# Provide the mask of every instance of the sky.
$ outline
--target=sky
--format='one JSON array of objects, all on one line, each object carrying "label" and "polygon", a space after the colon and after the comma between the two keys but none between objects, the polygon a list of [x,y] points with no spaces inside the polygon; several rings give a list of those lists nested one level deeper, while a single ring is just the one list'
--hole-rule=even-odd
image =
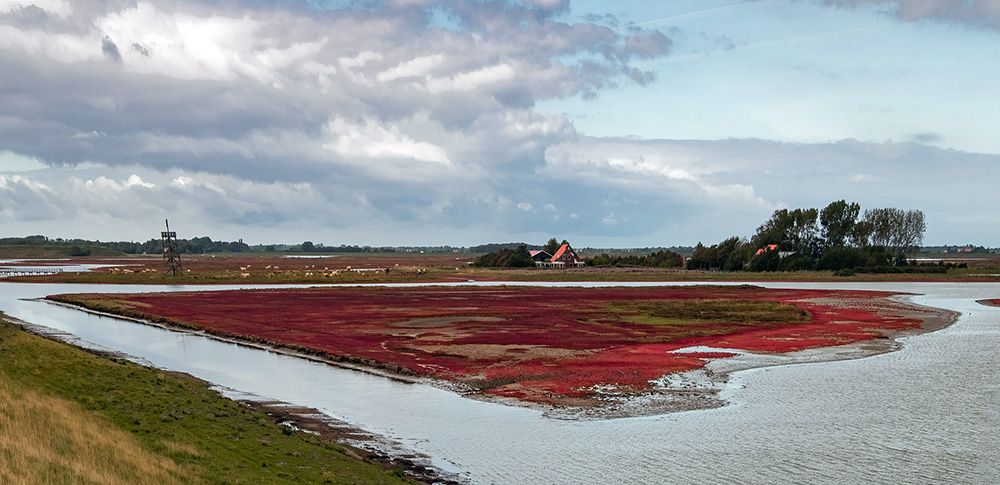
[{"label": "sky", "polygon": [[181,237],[201,236],[254,243],[315,241],[331,245],[457,245],[566,238],[581,247],[645,247],[717,242],[732,235],[749,236],[776,208],[823,207],[836,199],[858,201],[864,208],[891,207],[923,210],[929,223],[924,243],[1000,246],[1000,61],[1000,0],[674,0],[670,1],[244,0],[0,0],[0,238],[33,234],[106,240],[146,240],[157,235],[165,217]]}]

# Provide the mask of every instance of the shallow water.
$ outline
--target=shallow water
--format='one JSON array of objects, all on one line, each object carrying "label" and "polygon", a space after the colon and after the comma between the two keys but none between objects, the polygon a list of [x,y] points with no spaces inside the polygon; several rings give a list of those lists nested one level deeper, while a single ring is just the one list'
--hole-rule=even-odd
[{"label": "shallow water", "polygon": [[431,386],[408,384],[268,352],[93,315],[40,302],[17,300],[55,293],[91,291],[163,291],[220,289],[200,287],[41,285],[0,283],[0,309],[22,320],[72,333],[87,341],[146,359],[157,366],[186,372],[222,386],[322,410],[329,415],[400,442],[405,448],[431,456],[433,464],[479,483],[776,483],[1000,483],[1000,309],[981,306],[973,300],[1000,297],[1000,284],[942,283],[776,283],[760,285],[772,287],[900,290],[923,294],[912,299],[917,303],[961,311],[959,322],[941,331],[901,339],[903,350],[859,360],[771,367],[736,373],[725,393],[731,404],[719,409],[647,417],[594,421],[569,421],[546,418],[537,410],[474,401]]}]

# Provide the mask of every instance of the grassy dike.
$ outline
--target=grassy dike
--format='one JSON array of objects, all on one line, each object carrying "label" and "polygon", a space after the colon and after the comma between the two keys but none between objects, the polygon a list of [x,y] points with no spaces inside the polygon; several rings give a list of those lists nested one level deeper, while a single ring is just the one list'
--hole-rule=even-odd
[{"label": "grassy dike", "polygon": [[263,413],[222,397],[196,378],[148,368],[120,359],[104,357],[32,334],[4,321],[0,313],[0,483],[165,483],[407,483],[400,473],[349,457],[346,448],[305,433],[294,432],[274,423]]}]

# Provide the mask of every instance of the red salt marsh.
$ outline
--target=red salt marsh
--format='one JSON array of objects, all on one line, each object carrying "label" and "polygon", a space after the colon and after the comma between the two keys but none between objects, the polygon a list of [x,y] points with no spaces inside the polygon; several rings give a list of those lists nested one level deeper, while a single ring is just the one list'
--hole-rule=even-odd
[{"label": "red salt marsh", "polygon": [[697,346],[777,353],[840,345],[886,337],[901,331],[918,330],[935,316],[932,312],[889,299],[889,293],[861,291],[781,290],[745,287],[577,288],[512,287],[330,288],[111,295],[62,295],[49,298],[94,309],[322,355],[327,358],[457,383],[474,394],[515,398],[526,402],[581,406],[597,404],[598,388],[614,388],[618,394],[640,394],[651,389],[650,380],[672,373],[699,369],[709,360],[732,355],[723,352],[673,353],[676,349]]}]

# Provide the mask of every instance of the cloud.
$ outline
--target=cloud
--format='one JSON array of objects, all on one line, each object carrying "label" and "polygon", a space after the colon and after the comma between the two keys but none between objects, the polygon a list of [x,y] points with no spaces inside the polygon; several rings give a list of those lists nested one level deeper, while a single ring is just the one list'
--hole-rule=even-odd
[{"label": "cloud", "polygon": [[[292,181],[316,177],[322,161],[357,167],[350,160],[330,160],[330,156],[403,156],[424,161],[449,162],[471,170],[532,151],[537,154],[551,133],[530,134],[503,126],[505,118],[539,118],[530,108],[541,100],[593,95],[602,89],[628,82],[648,82],[654,75],[635,66],[633,60],[667,56],[671,40],[659,32],[616,28],[589,22],[558,20],[568,2],[558,1],[465,3],[444,0],[383,4],[323,11],[233,2],[200,3],[181,0],[169,2],[79,2],[64,12],[67,19],[0,17],[1,102],[17,108],[0,115],[0,147],[59,165],[95,160],[112,165],[143,165],[162,170],[177,168],[264,179],[276,176]],[[350,144],[350,135],[373,136],[386,142],[371,150]],[[355,125],[332,141],[322,139],[337,118]],[[450,19],[447,28],[433,23],[438,13]],[[504,146],[519,150],[510,155],[489,149]],[[573,131],[570,125],[562,122],[561,132]],[[432,133],[437,141],[422,140]]]},{"label": "cloud", "polygon": [[[473,244],[491,240],[545,240],[553,233],[587,245],[643,246],[714,242],[735,234],[748,235],[777,207],[819,207],[843,197],[869,207],[890,206],[925,210],[929,225],[928,242],[999,238],[994,181],[1000,178],[1000,156],[972,154],[908,143],[867,143],[850,140],[819,144],[796,144],[754,140],[691,141],[577,137],[551,146],[539,164],[515,170],[487,171],[483,177],[452,173],[446,165],[434,178],[409,178],[410,168],[440,163],[411,161],[409,165],[371,159],[370,163],[398,173],[397,181],[363,185],[357,176],[296,181],[257,181],[198,170],[156,170],[140,166],[63,167],[0,175],[0,222],[10,234],[44,233],[59,236],[140,239],[153,236],[164,216],[185,227],[185,234],[266,242],[317,240],[331,243],[394,244]],[[973,178],[928,178],[925,174],[956,165],[978,176]],[[963,193],[961,198],[933,195]]]},{"label": "cloud", "polygon": [[509,64],[500,64],[492,66],[484,67],[473,71],[463,72],[447,78],[428,78],[426,82],[426,89],[433,94],[438,94],[450,91],[471,91],[481,87],[507,80],[514,78],[515,74],[514,70]]},{"label": "cloud", "polygon": [[27,9],[35,8],[50,14],[60,17],[66,17],[71,16],[74,10],[72,4],[67,0],[6,0],[0,4],[0,14],[4,14],[21,11]]},{"label": "cloud", "polygon": [[[989,184],[999,178],[997,157],[934,149],[913,143],[872,144],[853,141],[804,145],[751,140],[644,140],[587,137],[564,116],[543,113],[535,107],[548,100],[592,97],[614,86],[649,83],[655,76],[645,68],[671,53],[671,37],[608,16],[570,17],[565,0],[459,2],[450,0],[365,2],[363,7],[316,10],[274,2],[170,2],[7,2],[0,20],[0,217],[5,231],[100,238],[144,238],[156,233],[164,216],[186,227],[185,234],[267,241],[310,240],[368,244],[447,243],[470,244],[493,240],[545,240],[554,232],[586,244],[638,245],[706,242],[749,231],[781,203],[812,206],[847,197],[869,206],[890,205],[925,209],[933,232],[957,237],[972,233],[946,214],[977,213],[976,234],[998,238],[982,221],[999,202]],[[957,164],[978,175],[971,180],[930,179],[922,175]],[[732,43],[727,37],[706,35],[702,43]],[[963,201],[929,195],[961,192]]]},{"label": "cloud", "polygon": [[824,4],[840,7],[874,6],[884,8],[886,12],[903,21],[919,21],[926,20],[937,21],[988,29],[1000,30],[1000,3],[996,0],[822,0]]},{"label": "cloud", "polygon": [[323,146],[345,158],[384,159],[411,159],[417,161],[450,164],[447,152],[443,148],[427,142],[417,141],[402,133],[397,125],[383,125],[372,119],[365,119],[358,122],[352,122],[338,116],[329,121],[327,128],[333,140]]},{"label": "cloud", "polygon": [[432,55],[419,57],[402,62],[391,68],[381,72],[376,76],[377,80],[384,83],[398,79],[414,77],[423,75],[444,63],[447,58],[441,54],[434,54]]},{"label": "cloud", "polygon": [[122,58],[117,46],[107,35],[102,40],[101,50],[104,55],[109,59],[115,62],[121,62]]}]

